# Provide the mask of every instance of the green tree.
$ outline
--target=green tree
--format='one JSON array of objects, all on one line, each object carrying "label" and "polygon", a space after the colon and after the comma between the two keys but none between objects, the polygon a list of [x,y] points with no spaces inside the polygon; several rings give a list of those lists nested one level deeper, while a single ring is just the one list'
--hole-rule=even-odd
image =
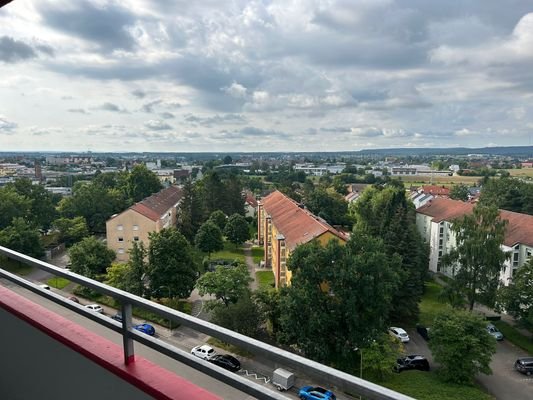
[{"label": "green tree", "polygon": [[227,209],[225,195],[225,187],[218,173],[214,172],[209,172],[203,177],[201,185],[202,190],[201,197],[208,216],[213,212],[220,209],[227,214]]},{"label": "green tree", "polygon": [[69,253],[72,271],[90,278],[95,279],[106,273],[107,268],[109,267],[116,256],[113,250],[108,249],[105,244],[94,237],[90,236],[83,239],[79,242],[75,244],[70,248]]},{"label": "green tree", "polygon": [[31,211],[31,200],[26,197],[19,194],[14,190],[7,188],[0,188],[0,229],[3,229],[10,225],[14,218],[28,218]]},{"label": "green tree", "polygon": [[459,219],[454,220],[451,229],[455,236],[458,245],[442,258],[443,265],[452,268],[454,279],[451,285],[467,295],[469,309],[472,310],[476,301],[480,299],[486,304],[494,305],[496,292],[498,286],[500,273],[508,256],[501,248],[504,238],[507,221],[501,220],[499,216],[499,210],[495,207],[486,207],[478,205],[474,209],[472,214],[466,215]]},{"label": "green tree", "polygon": [[[399,282],[398,276],[395,271],[399,269],[400,259],[397,255],[387,256],[382,241],[368,236],[353,234],[345,246],[332,239],[325,248],[316,242],[298,246],[292,254],[287,266],[293,273],[290,286],[281,289],[280,297],[280,327],[279,340],[286,344],[295,345],[309,357],[320,362],[332,362],[342,367],[348,368],[355,363],[354,347],[365,347],[386,328],[393,295],[397,289]],[[302,312],[302,310],[312,310],[312,312]]]},{"label": "green tree", "polygon": [[11,225],[0,231],[0,245],[35,258],[39,258],[44,255],[44,251],[39,232],[33,225],[29,223],[23,218],[18,217],[13,219]]},{"label": "green tree", "polygon": [[32,184],[31,180],[26,178],[21,178],[12,183],[9,183],[6,187],[13,190],[20,195],[30,200],[30,213],[28,216],[29,220],[39,229],[47,229],[50,227],[51,223],[57,216],[57,212],[53,200],[53,195],[45,189],[43,185],[38,184],[36,185]]},{"label": "green tree", "polygon": [[424,290],[424,281],[428,265],[428,249],[417,230],[414,206],[406,198],[404,185],[395,181],[384,187],[380,186],[373,186],[366,189],[357,201],[350,207],[356,222],[353,232],[359,232],[383,239],[387,254],[400,256],[402,261],[398,273],[402,282],[392,301],[391,320],[400,321],[416,320],[419,312],[418,305]]},{"label": "green tree", "polygon": [[282,313],[280,302],[281,297],[280,295],[280,291],[273,289],[269,290],[260,290],[253,293],[254,302],[257,304],[262,321],[265,321],[267,330],[273,338],[277,338],[277,336],[280,331],[280,320]]},{"label": "green tree", "polygon": [[450,198],[455,200],[466,201],[468,200],[469,196],[469,192],[468,188],[465,184],[459,183],[461,184],[454,185],[450,190]]},{"label": "green tree", "polygon": [[225,227],[227,219],[227,216],[220,210],[216,210],[210,215],[208,220],[213,222],[214,224],[218,226],[221,231],[223,231]]},{"label": "green tree", "polygon": [[429,346],[436,362],[441,365],[440,376],[446,381],[461,384],[471,384],[477,373],[492,374],[489,366],[492,356],[496,351],[495,339],[487,333],[486,328],[487,323],[481,317],[469,312],[449,308],[438,313],[431,328],[431,340]]},{"label": "green tree", "polygon": [[227,307],[219,306],[214,308],[212,314],[212,322],[250,337],[255,337],[259,329],[261,322],[260,314],[255,303],[251,300],[249,296],[242,296],[237,302],[229,304]]},{"label": "green tree", "polygon": [[322,188],[318,188],[311,193],[308,198],[306,198],[305,204],[311,212],[323,218],[332,225],[345,225],[349,224],[348,211],[348,204],[341,195],[335,192],[331,193]]},{"label": "green tree", "polygon": [[120,263],[112,263],[106,270],[106,280],[103,282],[105,283],[119,289],[129,292],[129,280],[131,272],[131,268],[128,264]]},{"label": "green tree", "polygon": [[129,252],[130,257],[128,263],[121,263],[113,264],[107,268],[106,283],[112,286],[139,296],[142,296],[144,292],[144,283],[143,281],[144,275],[147,269],[145,259],[147,252],[142,242],[138,245],[135,241],[132,248]]},{"label": "green tree", "polygon": [[495,178],[488,179],[482,189],[479,204],[486,206],[495,206],[501,209],[533,215],[533,185],[515,178],[502,178],[500,179]]},{"label": "green tree", "polygon": [[80,216],[81,217],[69,218],[59,218],[53,222],[53,228],[59,231],[60,235],[60,241],[64,242],[68,246],[73,244],[88,236],[89,234],[88,228],[84,217]]},{"label": "green tree", "polygon": [[403,346],[401,342],[390,335],[383,333],[378,336],[365,347],[360,349],[359,356],[363,358],[363,372],[365,377],[368,378],[369,376],[378,381],[384,381],[394,373],[393,371],[399,356],[403,351]]},{"label": "green tree", "polygon": [[243,185],[238,177],[232,174],[229,178],[224,181],[225,190],[224,191],[223,196],[225,207],[221,207],[222,211],[227,215],[238,214],[244,215],[244,198],[242,194]]},{"label": "green tree", "polygon": [[161,190],[162,186],[157,176],[144,165],[140,164],[134,166],[127,179],[127,193],[133,202],[138,202],[151,195]]},{"label": "green tree", "polygon": [[249,289],[249,284],[252,280],[250,276],[246,265],[240,264],[234,267],[220,267],[212,272],[207,272],[199,278],[196,283],[196,287],[201,295],[210,294],[214,296],[217,300],[221,300],[226,307],[233,303],[235,303],[242,297],[248,293]]},{"label": "green tree", "polygon": [[228,155],[223,158],[223,163],[226,164],[232,164],[233,160],[231,156]]},{"label": "green tree", "polygon": [[500,307],[504,309],[519,321],[523,325],[529,329],[533,329],[533,257],[529,257],[531,258],[515,272],[511,283],[507,286],[502,286],[498,291],[498,303]]},{"label": "green tree", "polygon": [[201,197],[201,190],[195,187],[192,182],[186,181],[183,187],[183,191],[182,198],[178,206],[177,215],[177,228],[188,240],[192,241],[204,220],[204,210]]},{"label": "green tree", "polygon": [[209,258],[211,253],[224,249],[224,244],[221,230],[215,223],[208,220],[208,221],[201,225],[199,230],[195,237],[195,244],[197,248],[203,252],[208,254]]},{"label": "green tree", "polygon": [[239,245],[243,243],[250,238],[250,234],[248,224],[244,216],[238,214],[234,214],[229,217],[224,230],[224,234],[231,243],[235,244],[235,246]]},{"label": "green tree", "polygon": [[150,284],[150,288],[153,295],[158,296],[160,287],[167,286],[172,294],[180,298],[187,298],[193,289],[198,270],[193,253],[192,247],[183,235],[174,228],[168,228],[161,231],[149,234],[150,242],[148,253],[148,270],[147,274]]}]

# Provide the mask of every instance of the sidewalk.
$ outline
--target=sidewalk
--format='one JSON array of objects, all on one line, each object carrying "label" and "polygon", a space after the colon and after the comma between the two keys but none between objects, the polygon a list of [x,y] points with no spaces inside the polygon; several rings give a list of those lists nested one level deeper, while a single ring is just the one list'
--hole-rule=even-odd
[{"label": "sidewalk", "polygon": [[256,269],[257,265],[254,263],[251,251],[252,244],[248,243],[244,243],[244,249],[245,261],[249,271],[250,275],[253,280],[250,284],[250,288],[252,291],[256,291],[258,289],[258,285],[256,273]]}]

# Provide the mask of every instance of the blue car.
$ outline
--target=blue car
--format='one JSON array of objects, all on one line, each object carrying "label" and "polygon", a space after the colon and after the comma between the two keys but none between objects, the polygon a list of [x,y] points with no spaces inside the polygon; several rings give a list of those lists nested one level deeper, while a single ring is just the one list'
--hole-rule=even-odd
[{"label": "blue car", "polygon": [[155,332],[155,328],[151,325],[146,323],[143,324],[135,325],[133,328],[148,335],[153,336],[154,336]]},{"label": "blue car", "polygon": [[298,395],[301,400],[336,400],[336,397],[333,392],[330,391],[321,387],[305,386],[300,389]]}]

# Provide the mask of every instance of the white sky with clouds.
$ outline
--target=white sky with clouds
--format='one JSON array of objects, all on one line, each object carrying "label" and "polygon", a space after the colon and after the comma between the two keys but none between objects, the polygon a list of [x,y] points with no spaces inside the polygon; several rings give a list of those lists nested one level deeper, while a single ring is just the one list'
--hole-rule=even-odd
[{"label": "white sky with clouds", "polygon": [[532,145],[533,132],[533,2],[529,0],[435,0],[273,0],[269,1],[173,0],[72,0],[38,1],[17,0],[0,9],[0,150],[147,151],[308,151],[398,147],[479,147],[495,145]]}]

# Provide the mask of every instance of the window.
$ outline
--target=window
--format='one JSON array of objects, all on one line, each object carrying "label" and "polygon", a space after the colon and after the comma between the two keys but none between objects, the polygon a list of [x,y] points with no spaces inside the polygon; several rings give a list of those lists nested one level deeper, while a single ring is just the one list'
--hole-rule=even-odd
[{"label": "window", "polygon": [[124,240],[124,238],[122,237],[118,237],[118,242],[123,242]]},{"label": "window", "polygon": [[137,225],[133,225],[133,230],[135,231],[139,230],[139,226]]},{"label": "window", "polygon": [[122,224],[118,225],[117,224],[117,229],[118,231],[122,231],[124,228]]},{"label": "window", "polygon": [[137,236],[136,236],[132,239],[136,242],[140,241],[139,240],[139,237]]},{"label": "window", "polygon": [[119,248],[118,250],[118,254],[124,254],[125,250],[124,252],[124,248]]}]

